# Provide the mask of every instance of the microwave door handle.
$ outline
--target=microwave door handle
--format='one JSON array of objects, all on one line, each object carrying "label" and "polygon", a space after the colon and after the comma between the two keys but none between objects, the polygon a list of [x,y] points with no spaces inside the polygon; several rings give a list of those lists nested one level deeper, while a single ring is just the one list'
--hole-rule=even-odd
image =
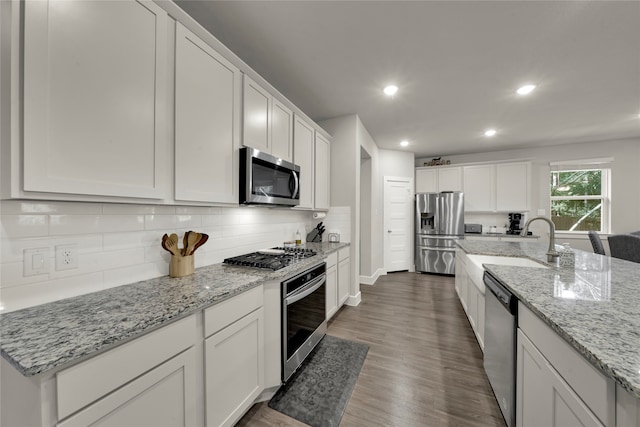
[{"label": "microwave door handle", "polygon": [[295,198],[298,196],[299,188],[299,180],[296,171],[292,171],[292,177],[293,175],[295,185],[292,197]]}]

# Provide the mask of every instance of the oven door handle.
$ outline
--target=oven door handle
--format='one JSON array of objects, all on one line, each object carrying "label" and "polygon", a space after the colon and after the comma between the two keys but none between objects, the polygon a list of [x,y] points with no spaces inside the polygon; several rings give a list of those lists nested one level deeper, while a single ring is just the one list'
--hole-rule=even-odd
[{"label": "oven door handle", "polygon": [[304,298],[312,293],[323,285],[326,281],[326,275],[323,275],[315,279],[297,292],[290,296],[284,299],[287,306],[292,304]]}]

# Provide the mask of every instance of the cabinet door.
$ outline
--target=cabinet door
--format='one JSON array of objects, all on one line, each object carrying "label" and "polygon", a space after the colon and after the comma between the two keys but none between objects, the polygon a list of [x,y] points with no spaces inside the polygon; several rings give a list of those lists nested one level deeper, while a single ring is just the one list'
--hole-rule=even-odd
[{"label": "cabinet door", "polygon": [[175,101],[175,200],[229,203],[238,203],[238,155],[240,124],[240,71],[203,41],[178,23],[176,29],[176,76]]},{"label": "cabinet door", "polygon": [[416,169],[416,175],[415,179],[416,185],[416,193],[431,192],[438,192],[437,181],[437,170],[431,168],[426,169]]},{"label": "cabinet door", "polygon": [[438,169],[438,191],[463,191],[463,184],[462,167],[450,167],[442,169]]},{"label": "cabinet door", "polygon": [[264,379],[263,308],[259,308],[216,334],[205,340],[205,389],[206,423],[208,427],[233,425],[253,403],[254,399],[261,393],[264,387]]},{"label": "cabinet door", "polygon": [[518,329],[517,353],[516,406],[516,425],[523,427],[529,427],[548,426],[553,427],[576,426],[587,426],[598,427],[603,425],[548,362],[520,329]]},{"label": "cabinet door", "polygon": [[475,334],[477,335],[477,312],[478,308],[477,303],[478,290],[474,283],[467,277],[467,309],[466,313],[471,326]]},{"label": "cabinet door", "polygon": [[477,323],[476,335],[479,344],[482,351],[484,351],[484,340],[485,318],[485,295],[479,292],[478,291],[477,298]]},{"label": "cabinet door", "polygon": [[271,135],[272,147],[271,154],[286,161],[293,162],[293,112],[274,98],[273,101]]},{"label": "cabinet door", "polygon": [[464,184],[463,188],[464,194],[465,212],[494,212],[496,208],[495,187],[495,165],[475,165],[473,166],[467,166],[463,167]]},{"label": "cabinet door", "polygon": [[78,427],[82,426],[117,427],[125,426],[148,427],[166,426],[170,427],[195,425],[196,398],[195,363],[196,352],[193,347],[173,358],[67,419],[57,424],[60,427]]},{"label": "cabinet door", "polygon": [[328,321],[337,311],[338,309],[338,289],[337,272],[337,268],[334,264],[334,266],[327,269],[326,274],[326,317]]},{"label": "cabinet door", "polygon": [[49,1],[25,2],[24,67],[24,190],[46,192],[159,199],[167,196],[166,91],[167,14],[153,2],[113,1]]},{"label": "cabinet door", "polygon": [[244,101],[243,124],[243,145],[254,148],[271,154],[271,134],[270,130],[271,116],[271,95],[249,77],[245,73],[244,78],[244,90],[243,97]]},{"label": "cabinet door", "polygon": [[345,303],[348,298],[349,294],[351,274],[350,267],[350,258],[346,258],[338,263],[338,307],[340,307]]},{"label": "cabinet door", "polygon": [[313,192],[314,194],[314,130],[312,126],[296,115],[294,118],[294,163],[300,167],[300,202],[297,208],[313,209],[314,205]]},{"label": "cabinet door", "polygon": [[529,210],[529,196],[530,192],[529,187],[530,163],[514,163],[512,164],[500,164],[496,165],[496,181],[497,185],[496,194],[496,210],[502,212],[509,212],[513,211],[520,212]]},{"label": "cabinet door", "polygon": [[329,141],[316,132],[315,145],[315,170],[314,179],[315,185],[314,204],[315,210],[328,210],[330,206],[330,172],[330,167],[329,163],[330,159],[330,145]]}]

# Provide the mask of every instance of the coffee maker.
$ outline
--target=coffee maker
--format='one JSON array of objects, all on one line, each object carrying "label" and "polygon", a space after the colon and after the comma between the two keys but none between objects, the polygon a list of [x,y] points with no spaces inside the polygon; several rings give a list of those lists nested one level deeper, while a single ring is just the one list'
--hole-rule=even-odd
[{"label": "coffee maker", "polygon": [[520,213],[508,213],[509,223],[509,227],[505,234],[515,235],[519,235],[522,230],[521,225],[523,219],[523,215]]}]

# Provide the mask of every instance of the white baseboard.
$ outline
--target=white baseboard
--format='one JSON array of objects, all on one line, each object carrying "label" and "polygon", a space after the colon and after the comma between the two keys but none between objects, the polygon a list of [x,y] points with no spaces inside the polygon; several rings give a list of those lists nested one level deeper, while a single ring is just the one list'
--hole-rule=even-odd
[{"label": "white baseboard", "polygon": [[360,284],[371,285],[375,284],[376,280],[381,276],[386,274],[386,272],[382,269],[380,268],[376,270],[376,272],[371,276],[367,276],[361,275],[360,278]]},{"label": "white baseboard", "polygon": [[254,400],[254,404],[257,403],[270,400],[276,393],[279,389],[282,386],[278,385],[280,386],[271,387],[266,389]]},{"label": "white baseboard", "polygon": [[359,293],[355,296],[348,296],[350,297],[346,300],[345,304],[351,306],[356,306],[360,304],[361,300],[361,292],[357,292]]}]

